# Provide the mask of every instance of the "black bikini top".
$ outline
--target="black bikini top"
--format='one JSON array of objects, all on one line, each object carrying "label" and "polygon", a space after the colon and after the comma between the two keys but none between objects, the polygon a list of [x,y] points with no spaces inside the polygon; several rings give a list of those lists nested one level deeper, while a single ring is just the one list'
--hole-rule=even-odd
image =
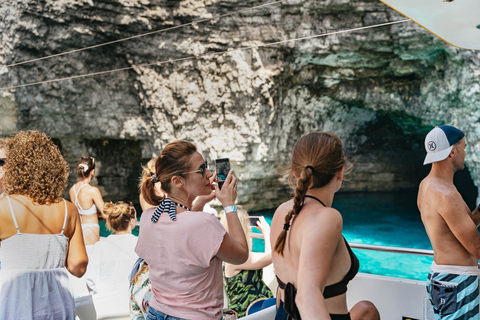
[{"label": "black bikini top", "polygon": [[[325,287],[323,294],[324,298],[327,299],[344,294],[347,290],[347,285],[355,276],[358,272],[359,268],[359,261],[351,249],[348,243],[344,237],[343,238],[346,246],[351,260],[351,265],[349,270],[342,280],[334,284]],[[280,280],[277,275],[278,287],[284,291],[284,307],[289,315],[288,319],[293,319],[300,320],[300,315],[295,303],[296,292],[296,288],[290,282],[286,284]],[[316,200],[326,207],[324,203],[320,200],[315,197],[309,195],[305,195],[305,197],[311,198]]]},{"label": "black bikini top", "polygon": [[[349,246],[347,241],[343,238],[350,256],[351,261],[351,265],[349,270],[342,280],[334,284],[325,287],[324,290],[323,295],[325,299],[331,298],[345,293],[347,290],[347,285],[355,276],[358,272],[359,268],[359,261]],[[278,287],[284,290],[287,285],[277,277]]]}]

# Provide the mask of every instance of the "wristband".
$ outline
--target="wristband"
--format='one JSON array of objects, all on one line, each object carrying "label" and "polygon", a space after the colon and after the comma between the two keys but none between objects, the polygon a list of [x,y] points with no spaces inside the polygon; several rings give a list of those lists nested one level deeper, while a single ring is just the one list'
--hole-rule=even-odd
[{"label": "wristband", "polygon": [[236,206],[228,206],[224,208],[226,214],[230,213],[231,212],[237,212],[237,210]]}]

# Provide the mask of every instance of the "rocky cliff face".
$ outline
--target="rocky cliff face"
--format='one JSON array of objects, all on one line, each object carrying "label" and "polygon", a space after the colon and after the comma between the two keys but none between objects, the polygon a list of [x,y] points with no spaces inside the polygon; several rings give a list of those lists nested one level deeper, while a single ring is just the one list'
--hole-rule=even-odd
[{"label": "rocky cliff face", "polygon": [[[344,140],[347,155],[354,164],[354,172],[344,191],[392,191],[416,188],[426,171],[422,166],[424,136],[432,126],[447,123],[460,127],[468,137],[467,164],[476,186],[480,184],[480,169],[477,165],[480,146],[479,108],[480,94],[480,53],[451,47],[411,22],[278,44],[270,43],[405,19],[378,1],[358,0],[288,1],[179,28],[171,27],[260,5],[265,1],[119,0],[3,0],[0,6],[0,87],[36,82],[124,68],[124,70],[87,77],[0,91],[0,135],[9,135],[19,130],[36,129],[44,131],[57,140],[71,165],[82,155],[95,156],[100,166],[97,181],[106,199],[137,198],[135,180],[143,163],[157,154],[162,147],[175,139],[186,139],[194,142],[211,164],[216,157],[229,157],[242,184],[238,202],[255,209],[274,207],[288,197],[288,190],[275,170],[287,161],[294,142],[303,134],[311,130],[326,130],[334,132]],[[17,66],[10,64],[168,28],[172,29],[127,41]]]}]

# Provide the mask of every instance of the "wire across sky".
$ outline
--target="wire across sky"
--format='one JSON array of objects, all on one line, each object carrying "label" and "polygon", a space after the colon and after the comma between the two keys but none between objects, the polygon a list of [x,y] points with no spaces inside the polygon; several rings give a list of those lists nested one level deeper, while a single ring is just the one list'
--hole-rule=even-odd
[{"label": "wire across sky", "polygon": [[[337,31],[285,40],[274,42],[248,46],[209,53],[196,56],[192,55],[175,59],[171,59],[149,63],[134,65],[127,67],[96,72],[66,77],[15,85],[4,87],[0,87],[0,90],[8,90],[50,83],[76,79],[112,73],[150,66],[158,66],[169,63],[174,63],[189,60],[198,59],[217,56],[238,51],[255,49],[263,47],[268,47],[297,41],[301,41],[311,39],[352,32],[403,23],[411,21],[410,19],[389,22]],[[43,57],[6,65],[7,69],[17,66],[53,58],[104,46],[122,42],[176,29],[224,17],[281,3],[287,0],[279,0],[225,14],[211,17],[172,27],[112,41],[82,48]],[[259,40],[252,40],[249,42],[258,42]]]}]

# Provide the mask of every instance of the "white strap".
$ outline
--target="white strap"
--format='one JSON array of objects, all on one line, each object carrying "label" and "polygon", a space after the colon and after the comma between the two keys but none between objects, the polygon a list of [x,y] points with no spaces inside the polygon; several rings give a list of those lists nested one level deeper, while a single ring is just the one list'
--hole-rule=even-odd
[{"label": "white strap", "polygon": [[81,189],[85,186],[87,185],[85,184],[83,184],[78,190],[77,192],[74,184],[73,188],[74,187],[75,198],[75,202],[74,203],[79,210],[85,211],[81,206],[79,203],[78,199],[78,195]]},{"label": "white strap", "polygon": [[63,199],[65,206],[65,215],[64,222],[61,233],[62,235],[64,232],[64,230],[66,225],[68,212],[67,211],[67,204],[65,200],[66,199]]},{"label": "white strap", "polygon": [[17,231],[17,234],[20,234],[19,228],[17,222],[14,212],[13,207],[11,203],[11,201],[8,195],[6,195],[6,197],[9,203],[10,210],[12,217],[13,220]]}]

